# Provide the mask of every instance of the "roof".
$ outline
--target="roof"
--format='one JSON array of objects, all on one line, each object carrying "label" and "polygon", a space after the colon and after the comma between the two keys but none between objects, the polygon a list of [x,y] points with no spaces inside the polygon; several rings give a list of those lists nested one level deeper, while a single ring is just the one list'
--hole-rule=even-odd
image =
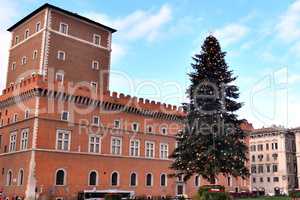
[{"label": "roof", "polygon": [[29,19],[36,14],[43,10],[47,8],[49,8],[62,12],[66,14],[74,17],[87,22],[103,28],[108,30],[113,33],[117,31],[117,30],[107,26],[80,15],[76,13],[71,12],[55,6],[47,3],[43,5],[42,6],[35,10],[31,13],[23,18],[15,24],[9,28],[8,27],[7,31],[11,31],[21,24],[25,22],[25,21]]}]

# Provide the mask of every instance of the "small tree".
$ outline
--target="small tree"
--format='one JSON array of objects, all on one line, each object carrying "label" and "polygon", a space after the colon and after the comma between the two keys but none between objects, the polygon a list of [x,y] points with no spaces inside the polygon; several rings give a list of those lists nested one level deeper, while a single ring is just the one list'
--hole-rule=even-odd
[{"label": "small tree", "polygon": [[222,51],[219,42],[214,36],[210,35],[205,40],[200,54],[197,54],[193,57],[194,63],[192,64],[193,72],[189,74],[191,84],[187,91],[190,103],[184,104],[187,114],[184,131],[177,136],[178,146],[171,156],[175,160],[170,168],[176,170],[176,176],[184,175],[184,180],[189,179],[193,174],[198,174],[213,183],[218,174],[238,176],[245,177],[250,173],[245,165],[247,159],[246,155],[247,147],[243,140],[246,136],[240,126],[243,121],[238,119],[235,112],[241,108],[242,104],[235,101],[239,96],[238,87],[232,83],[237,78],[233,76],[233,72],[229,70],[224,58],[226,53]]}]

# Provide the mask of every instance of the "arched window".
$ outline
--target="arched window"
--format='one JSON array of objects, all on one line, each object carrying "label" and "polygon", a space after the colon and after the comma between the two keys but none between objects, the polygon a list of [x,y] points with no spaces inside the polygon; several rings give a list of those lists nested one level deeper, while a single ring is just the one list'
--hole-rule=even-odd
[{"label": "arched window", "polygon": [[199,175],[198,175],[196,176],[195,177],[195,186],[198,187],[199,187],[200,183]]},{"label": "arched window", "polygon": [[160,181],[160,185],[163,186],[167,186],[167,178],[166,174],[161,174]]},{"label": "arched window", "polygon": [[7,177],[6,182],[7,186],[11,186],[12,184],[12,172],[10,169],[7,174]]},{"label": "arched window", "polygon": [[130,177],[130,186],[137,186],[137,177],[136,173],[132,173]]},{"label": "arched window", "polygon": [[118,186],[119,183],[119,179],[118,181],[119,177],[117,176],[119,176],[117,172],[113,172],[111,176],[111,185],[114,186]]},{"label": "arched window", "polygon": [[64,185],[65,185],[65,171],[63,169],[59,169],[58,171],[57,169],[56,176],[56,180],[55,182],[57,186]]},{"label": "arched window", "polygon": [[98,180],[97,172],[96,171],[92,171],[91,173],[90,171],[89,178],[89,185],[92,186],[96,186],[97,184],[97,178]]},{"label": "arched window", "polygon": [[146,176],[146,186],[152,186],[153,185],[152,181],[153,182],[152,178],[152,174],[148,173]]},{"label": "arched window", "polygon": [[20,169],[18,176],[18,185],[23,185],[24,179],[24,173],[23,169]]}]

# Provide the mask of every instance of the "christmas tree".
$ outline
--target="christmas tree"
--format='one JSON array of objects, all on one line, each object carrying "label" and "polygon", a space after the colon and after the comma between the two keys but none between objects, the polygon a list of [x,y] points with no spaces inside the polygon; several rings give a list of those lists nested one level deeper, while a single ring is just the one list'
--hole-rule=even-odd
[{"label": "christmas tree", "polygon": [[214,36],[210,35],[205,40],[202,46],[202,51],[193,57],[194,63],[192,64],[193,72],[189,74],[191,84],[187,91],[189,99],[189,103],[183,105],[187,113],[184,130],[178,134],[177,138],[178,146],[170,157],[174,159],[171,168],[175,170],[177,176],[183,175],[185,181],[195,174],[199,175],[213,183],[218,174],[231,175],[235,177],[240,176],[244,178],[249,175],[249,171],[245,165],[247,160],[246,153],[247,147],[244,142],[245,134],[241,127],[243,120],[239,120],[236,111],[240,109],[243,104],[236,101],[239,97],[239,88],[232,83],[237,79],[229,69],[225,59],[226,52],[222,52],[219,42]]}]

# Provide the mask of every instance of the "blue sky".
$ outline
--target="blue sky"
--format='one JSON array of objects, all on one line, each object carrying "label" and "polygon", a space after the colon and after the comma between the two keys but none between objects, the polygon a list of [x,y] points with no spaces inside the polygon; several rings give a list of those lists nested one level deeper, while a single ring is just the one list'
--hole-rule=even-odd
[{"label": "blue sky", "polygon": [[[156,0],[147,1],[135,0],[122,1],[116,0],[64,0],[46,1],[63,8],[83,15],[118,29],[113,38],[111,90],[116,91],[178,105],[185,100],[185,90],[189,82],[186,74],[189,72],[193,54],[199,52],[201,44],[206,36],[210,33],[217,37],[227,55],[226,59],[229,66],[239,78],[235,83],[240,87],[241,95],[241,100],[245,105],[239,113],[241,117],[253,123],[256,128],[274,124],[292,127],[300,126],[300,121],[297,115],[300,110],[300,88],[296,86],[300,83],[300,70],[299,66],[300,50],[300,1],[256,0],[213,0],[209,1],[183,0],[164,1]],[[6,71],[7,65],[7,51],[9,43],[9,34],[4,30],[15,22],[45,2],[41,0],[19,0],[13,1],[1,0],[0,17],[0,42],[3,46],[0,50],[0,63],[1,71]],[[4,88],[5,76],[1,75],[0,80],[2,88]]]}]

